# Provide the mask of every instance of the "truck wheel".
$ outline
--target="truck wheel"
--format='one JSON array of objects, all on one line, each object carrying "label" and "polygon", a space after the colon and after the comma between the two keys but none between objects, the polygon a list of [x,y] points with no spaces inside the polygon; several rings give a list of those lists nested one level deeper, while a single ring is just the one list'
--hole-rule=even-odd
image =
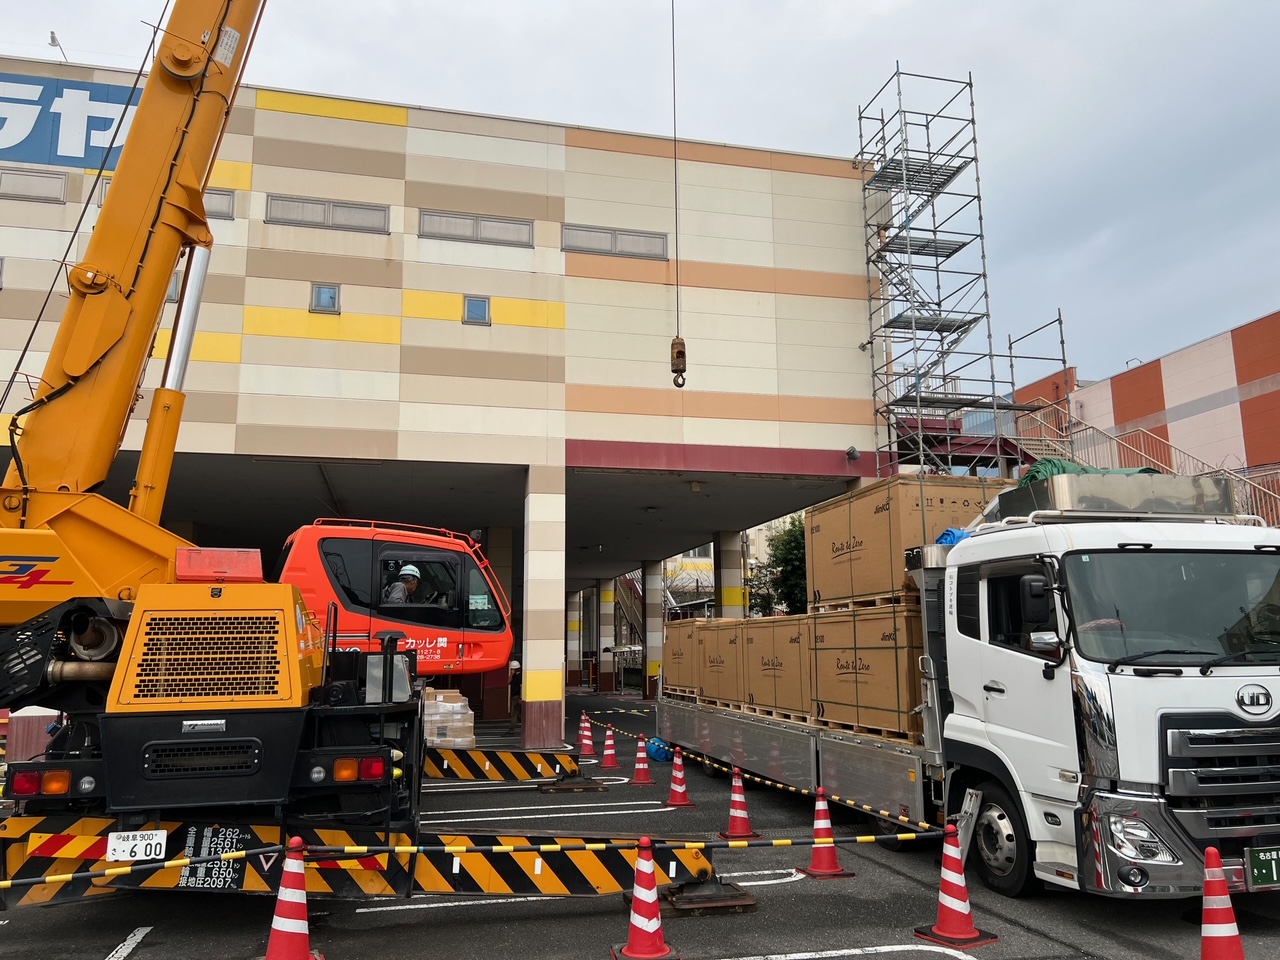
[{"label": "truck wheel", "polygon": [[1019,897],[1032,892],[1039,886],[1033,873],[1031,845],[1021,811],[1002,786],[989,780],[980,786],[982,798],[971,843],[970,863],[986,887],[1007,897]]}]

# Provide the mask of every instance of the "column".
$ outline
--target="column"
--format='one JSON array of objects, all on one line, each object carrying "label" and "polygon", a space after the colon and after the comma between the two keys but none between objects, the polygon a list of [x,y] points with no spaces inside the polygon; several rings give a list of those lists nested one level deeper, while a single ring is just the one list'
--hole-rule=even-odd
[{"label": "column", "polygon": [[566,623],[565,627],[566,647],[566,669],[567,685],[571,687],[583,686],[588,683],[582,663],[582,592],[574,592],[566,595]]},{"label": "column", "polygon": [[603,693],[615,691],[614,660],[612,649],[617,641],[615,627],[615,584],[613,579],[597,580],[597,606],[598,628],[597,632],[599,656],[599,691]]},{"label": "column", "polygon": [[715,615],[722,618],[737,619],[744,617],[744,585],[743,581],[741,535],[739,531],[722,531],[716,533],[713,544],[715,595],[716,608]]},{"label": "column", "polygon": [[657,691],[657,683],[662,666],[664,619],[664,607],[662,561],[644,563],[643,568],[645,635],[645,676],[644,699],[654,699]]},{"label": "column", "polygon": [[[518,590],[513,580],[515,561],[513,527],[494,527],[486,529],[481,547],[493,573],[512,607],[512,627],[517,643],[522,636],[522,589]],[[473,691],[465,677],[460,685],[469,697],[477,694],[483,699],[481,717],[486,720],[507,720],[509,715],[509,675],[505,664],[499,668],[476,676],[480,689]],[[521,659],[521,650],[517,646],[512,655],[513,659]]]},{"label": "column", "polygon": [[525,500],[523,590],[523,647],[521,659],[523,670],[523,747],[533,749],[555,748],[564,744],[565,731],[564,720],[565,532],[565,479],[563,466],[529,465]]}]

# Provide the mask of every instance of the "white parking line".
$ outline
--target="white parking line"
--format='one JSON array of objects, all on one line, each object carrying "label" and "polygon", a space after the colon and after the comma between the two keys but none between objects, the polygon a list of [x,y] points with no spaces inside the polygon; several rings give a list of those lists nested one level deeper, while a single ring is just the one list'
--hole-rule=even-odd
[{"label": "white parking line", "polygon": [[968,955],[950,948],[925,944],[913,945],[893,945],[837,949],[835,950],[764,955],[745,957],[725,958],[725,960],[823,960],[830,958],[866,956],[910,952],[927,953],[965,960]]},{"label": "white parking line", "polygon": [[741,882],[738,886],[747,887],[788,883],[799,881],[806,879],[806,875],[797,870],[791,870],[789,876],[785,876],[780,878],[766,880],[746,881]]},{"label": "white parking line", "polygon": [[380,907],[373,907],[357,908],[355,912],[359,913],[425,909],[435,909],[451,907],[467,907],[535,901],[549,899],[546,897],[518,897],[514,898],[491,898],[463,901],[399,904]]},{"label": "white parking line", "polygon": [[661,807],[657,808],[637,808],[617,810],[603,810],[569,813],[545,813],[528,816],[515,816],[455,817],[446,819],[424,820],[419,821],[422,826],[443,825],[458,823],[477,823],[491,821],[513,821],[547,819],[557,820],[563,818],[601,816],[613,814],[650,814],[676,811],[675,807]]},{"label": "white parking line", "polygon": [[134,949],[138,944],[153,928],[149,926],[137,928],[118,946],[107,956],[106,960],[124,960]]},{"label": "white parking line", "polygon": [[637,801],[605,802],[588,804],[576,803],[564,803],[544,805],[527,805],[500,807],[478,808],[472,808],[441,812],[464,814],[469,813],[488,813],[512,811],[600,808],[649,806],[665,806],[664,802],[635,800]]},{"label": "white parking line", "polygon": [[779,869],[774,869],[747,871],[741,871],[726,873],[717,873],[722,878],[788,874],[793,872],[793,868]]}]

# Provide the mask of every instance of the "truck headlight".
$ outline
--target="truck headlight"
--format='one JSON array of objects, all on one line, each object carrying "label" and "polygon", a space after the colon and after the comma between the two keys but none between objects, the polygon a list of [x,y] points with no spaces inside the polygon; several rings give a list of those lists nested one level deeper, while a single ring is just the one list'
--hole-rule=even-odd
[{"label": "truck headlight", "polygon": [[1168,864],[1181,864],[1180,860],[1160,837],[1145,821],[1111,814],[1106,817],[1112,849],[1129,860]]}]

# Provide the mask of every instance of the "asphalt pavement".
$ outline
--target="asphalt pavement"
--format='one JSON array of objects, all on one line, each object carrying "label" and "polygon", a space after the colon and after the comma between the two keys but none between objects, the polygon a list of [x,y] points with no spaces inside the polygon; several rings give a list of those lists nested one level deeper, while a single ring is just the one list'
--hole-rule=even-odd
[{"label": "asphalt pavement", "polygon": [[[1193,960],[1200,956],[1199,901],[1116,901],[1059,889],[1013,902],[972,883],[969,889],[976,925],[999,936],[999,942],[964,953],[932,947],[913,937],[912,929],[935,921],[941,847],[935,842],[897,852],[866,844],[840,846],[840,862],[857,876],[819,882],[797,872],[811,857],[810,847],[712,851],[717,873],[756,895],[755,912],[707,916],[664,915],[664,937],[688,960],[797,960],[874,955],[916,960],[949,956],[1015,960]],[[451,960],[608,958],[610,945],[626,942],[629,908],[620,894],[599,897],[563,899],[427,897],[410,900],[310,901],[311,945],[330,959],[383,960],[427,956]],[[727,826],[730,780],[689,764],[688,787],[694,809],[666,807],[670,764],[652,764],[655,787],[631,785],[636,734],[654,732],[653,705],[631,697],[576,695],[569,699],[569,734],[575,733],[580,710],[615,726],[620,768],[607,793],[555,794],[505,787],[474,791],[429,792],[424,805],[423,824],[436,833],[544,832],[562,836],[650,834],[710,839]],[[254,958],[264,956],[275,898],[182,892],[129,892],[51,907],[27,907],[0,914],[0,957],[42,960],[117,960]],[[749,783],[746,793],[752,828],[770,838],[811,836],[814,807],[808,798]],[[1280,894],[1234,895],[1233,900],[1248,956],[1254,960],[1280,956]],[[833,810],[836,838],[867,834],[869,826],[850,811]],[[503,744],[501,728],[480,727],[481,744]],[[595,727],[597,753],[603,728]]]}]

